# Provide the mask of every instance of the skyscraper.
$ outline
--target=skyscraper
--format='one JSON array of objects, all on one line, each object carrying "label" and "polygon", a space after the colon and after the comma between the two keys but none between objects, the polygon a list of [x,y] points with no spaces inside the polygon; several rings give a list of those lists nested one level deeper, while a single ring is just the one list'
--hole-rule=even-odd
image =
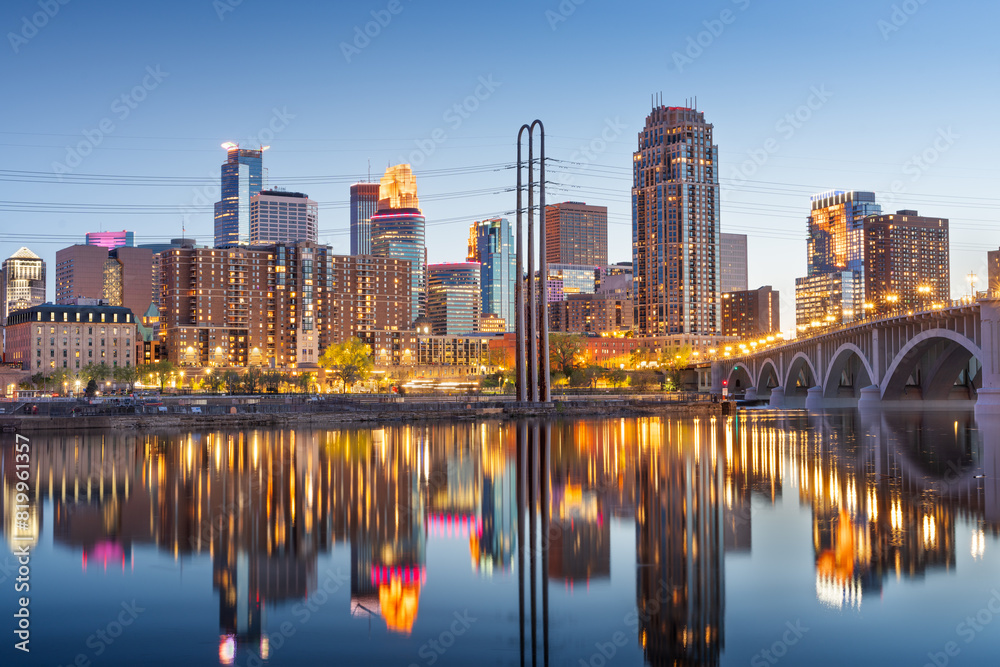
[{"label": "skyscraper", "polygon": [[874,192],[852,191],[831,191],[812,196],[811,214],[808,220],[808,276],[847,270],[862,272],[863,281],[864,257],[863,221],[868,216],[881,214],[881,207],[876,202]]},{"label": "skyscraper", "polygon": [[139,317],[146,312],[153,301],[153,251],[147,248],[119,247],[109,251],[106,247],[89,245],[75,245],[57,251],[55,303],[61,305],[73,305],[79,298],[107,300],[109,306],[122,306],[129,309]]},{"label": "skyscraper", "polygon": [[263,245],[275,243],[316,242],[318,237],[318,204],[305,194],[280,190],[263,190],[251,198],[250,209],[250,245]]},{"label": "skyscraper", "polygon": [[884,312],[897,308],[918,309],[950,300],[949,220],[919,216],[916,210],[901,210],[894,214],[871,216],[863,220],[865,252],[864,278],[865,282],[865,300],[869,310]]},{"label": "skyscraper", "polygon": [[589,265],[607,265],[607,206],[589,206],[581,202],[563,202],[546,207],[546,254],[549,263]]},{"label": "skyscraper", "polygon": [[469,261],[479,262],[481,266],[480,280],[482,311],[483,315],[494,314],[504,321],[504,331],[513,331],[515,324],[516,259],[514,247],[514,236],[510,222],[505,218],[496,218],[473,223],[470,230],[470,252]]},{"label": "skyscraper", "polygon": [[215,204],[215,247],[224,248],[247,243],[249,236],[250,208],[250,200],[263,189],[263,175],[262,154],[268,147],[262,147],[257,150],[239,148],[237,144],[228,141],[221,146],[227,149],[227,159],[221,168],[221,200]]},{"label": "skyscraper", "polygon": [[22,247],[4,261],[0,270],[0,319],[0,326],[3,326],[8,315],[12,312],[43,304],[46,296],[46,269],[44,261],[26,247]]},{"label": "skyscraper", "polygon": [[737,337],[744,339],[774,334],[780,331],[780,294],[769,285],[753,290],[744,290],[722,293],[723,335]]},{"label": "skyscraper", "polygon": [[481,312],[480,281],[481,264],[474,262],[433,264],[428,266],[428,302],[427,309],[432,328],[432,335],[450,335],[474,333],[478,331]]},{"label": "skyscraper", "polygon": [[721,233],[721,289],[722,293],[744,291],[748,290],[747,235]]},{"label": "skyscraper", "polygon": [[367,255],[372,254],[371,236],[371,216],[376,213],[378,204],[380,187],[379,183],[356,183],[350,187],[350,255]]},{"label": "skyscraper", "polygon": [[381,181],[377,212],[371,218],[372,255],[406,260],[410,262],[411,276],[411,323],[426,312],[426,293],[427,289],[426,268],[425,219],[420,210],[416,182],[409,164],[401,164],[388,168]]},{"label": "skyscraper", "polygon": [[134,246],[134,232],[122,230],[117,232],[93,232],[85,234],[85,244],[105,247],[109,250],[122,246],[130,247]]},{"label": "skyscraper", "polygon": [[704,114],[692,108],[656,106],[638,136],[638,148],[633,159],[632,219],[633,261],[635,288],[635,325],[640,336],[662,336],[676,334],[717,335],[721,328],[720,288],[718,147],[713,144],[713,126],[705,121]]}]

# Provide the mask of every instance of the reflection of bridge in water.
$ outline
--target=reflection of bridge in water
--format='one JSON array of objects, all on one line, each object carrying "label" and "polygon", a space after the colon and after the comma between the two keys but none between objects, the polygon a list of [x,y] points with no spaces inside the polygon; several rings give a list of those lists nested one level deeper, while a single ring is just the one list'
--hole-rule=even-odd
[{"label": "reflection of bridge in water", "polygon": [[749,398],[767,398],[773,407],[803,407],[814,409],[837,407],[958,407],[975,405],[978,411],[1000,412],[1000,300],[984,298],[964,305],[864,322],[820,335],[727,358],[713,363],[713,393],[721,393],[725,379],[731,392]]},{"label": "reflection of bridge in water", "polygon": [[[134,546],[153,545],[180,560],[210,556],[219,599],[220,655],[225,663],[240,650],[266,653],[267,609],[318,597],[317,559],[338,544],[350,543],[350,608],[321,612],[364,615],[395,633],[417,632],[422,592],[436,584],[432,564],[427,562],[427,541],[445,539],[465,541],[475,575],[523,578],[517,600],[522,615],[522,659],[544,665],[549,634],[587,661],[596,638],[565,638],[575,631],[544,613],[551,596],[593,580],[609,580],[612,569],[610,518],[636,522],[635,562],[616,565],[636,568],[634,615],[626,619],[631,639],[651,664],[717,665],[725,645],[725,553],[752,550],[752,503],[774,503],[793,488],[812,513],[817,597],[829,606],[857,607],[890,576],[921,577],[955,567],[957,549],[981,550],[985,534],[1000,535],[999,417],[893,412],[831,414],[745,412],[731,418],[610,420],[593,422],[400,426],[372,431],[265,431],[167,436],[122,434],[58,436],[37,441],[32,464],[39,496],[52,502],[55,545],[79,552],[89,568],[129,566]],[[10,516],[12,478],[3,476],[0,511]],[[972,545],[956,545],[956,523],[973,524]],[[11,471],[11,448],[4,448],[4,471]]]}]

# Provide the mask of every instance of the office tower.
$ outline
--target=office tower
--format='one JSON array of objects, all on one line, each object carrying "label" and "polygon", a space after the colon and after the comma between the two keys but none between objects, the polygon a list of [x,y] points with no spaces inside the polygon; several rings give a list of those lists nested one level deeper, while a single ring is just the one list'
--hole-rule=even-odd
[{"label": "office tower", "polygon": [[428,264],[428,286],[427,307],[428,317],[431,321],[432,335],[442,335],[465,334],[478,332],[482,308],[480,290],[480,280],[481,266],[478,262]]},{"label": "office tower", "polygon": [[85,236],[85,245],[92,245],[101,246],[109,250],[119,247],[134,247],[134,232],[124,230],[117,232],[105,232],[87,233]]},{"label": "office tower", "polygon": [[861,272],[863,278],[865,246],[863,236],[863,221],[867,216],[881,214],[881,207],[876,202],[874,193],[858,191],[831,191],[812,196],[812,208],[808,223],[808,275],[813,276],[822,273],[840,272],[845,270]]},{"label": "office tower", "polygon": [[843,271],[839,272],[823,273],[796,279],[796,324],[800,334],[808,329],[850,322],[862,316],[864,304],[864,285],[859,271]]},{"label": "office tower", "polygon": [[607,265],[607,206],[589,206],[581,202],[563,202],[546,207],[546,255],[549,263],[591,265]]},{"label": "office tower", "polygon": [[720,235],[721,241],[721,292],[727,292],[748,291],[748,268],[747,235],[723,233]]},{"label": "office tower", "polygon": [[[479,262],[481,266],[480,278],[482,311],[483,316],[494,315],[502,319],[502,327],[499,331],[513,331],[515,326],[516,257],[514,246],[515,242],[512,226],[506,218],[496,218],[473,223],[470,228],[470,262]],[[497,324],[491,321],[491,329]]]},{"label": "office tower", "polygon": [[871,216],[863,220],[865,251],[864,277],[866,309],[884,313],[899,308],[907,310],[925,308],[934,303],[943,303],[950,299],[949,221],[945,219],[923,217],[913,210],[901,210],[894,214]]},{"label": "office tower", "polygon": [[227,149],[227,159],[221,168],[221,200],[215,204],[215,247],[221,248],[246,244],[249,238],[250,204],[251,198],[259,193],[263,187],[263,175],[262,154],[268,147],[264,146],[257,150],[243,149],[230,141],[221,146]]},{"label": "office tower", "polygon": [[279,190],[263,190],[250,199],[250,246],[283,243],[309,242],[316,243],[318,238],[318,204],[302,193]]},{"label": "office tower", "polygon": [[46,269],[44,261],[26,247],[22,247],[3,262],[0,272],[0,320],[1,327],[12,312],[43,304],[46,296]]},{"label": "office tower", "polygon": [[745,290],[722,293],[723,335],[746,339],[775,334],[780,331],[780,294],[769,285],[753,290]]},{"label": "office tower", "polygon": [[356,183],[350,187],[350,255],[372,255],[371,236],[371,217],[376,213],[378,204],[380,183]]},{"label": "office tower", "polygon": [[419,208],[416,182],[409,164],[402,164],[388,168],[381,181],[377,212],[371,218],[372,255],[409,261],[411,272],[411,323],[426,312],[426,268],[425,219]]},{"label": "office tower", "polygon": [[56,303],[63,305],[75,304],[78,298],[105,300],[109,306],[121,306],[127,308],[139,318],[145,313],[153,301],[152,286],[153,253],[150,249],[123,246],[109,250],[105,247],[93,245],[74,245],[56,252]]},{"label": "office tower", "polygon": [[718,147],[713,144],[713,126],[705,121],[703,113],[691,108],[656,106],[638,136],[638,150],[634,153],[632,201],[633,215],[633,256],[635,308],[635,322],[639,336],[662,336],[674,334],[717,335],[721,328],[720,288]]},{"label": "office tower", "polygon": [[[568,295],[577,294],[595,294],[600,280],[601,270],[598,266],[558,264],[548,264],[547,290],[549,303],[563,301]],[[540,290],[536,292],[540,297]]]},{"label": "office tower", "polygon": [[991,296],[995,297],[1000,296],[1000,250],[988,251],[988,284],[987,289]]},{"label": "office tower", "polygon": [[5,353],[7,362],[20,365],[23,370],[47,373],[58,368],[78,370],[90,363],[97,364],[103,363],[110,367],[130,366],[135,364],[136,319],[132,312],[119,306],[42,304],[13,313],[7,322]]}]

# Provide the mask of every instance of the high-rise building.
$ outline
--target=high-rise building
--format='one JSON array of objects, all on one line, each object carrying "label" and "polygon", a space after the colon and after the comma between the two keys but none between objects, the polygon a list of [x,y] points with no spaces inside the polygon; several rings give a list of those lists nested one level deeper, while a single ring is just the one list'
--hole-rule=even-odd
[{"label": "high-rise building", "polygon": [[377,211],[380,187],[380,183],[355,183],[350,188],[350,255],[372,255],[371,234],[371,218]]},{"label": "high-rise building", "polygon": [[408,163],[389,167],[381,180],[379,200],[376,214],[371,217],[372,255],[400,259],[409,262],[411,273],[411,323],[426,312],[427,285],[426,272],[425,219],[419,208],[416,182]]},{"label": "high-rise building", "polygon": [[864,279],[866,309],[877,313],[890,311],[897,308],[917,309],[948,301],[950,293],[949,223],[947,219],[922,217],[915,210],[901,210],[894,214],[871,216],[863,220],[865,251]]},{"label": "high-rise building", "polygon": [[811,215],[808,219],[808,277],[823,273],[841,272],[846,270],[861,272],[863,280],[865,246],[863,238],[863,222],[866,217],[880,214],[881,210],[873,192],[853,191],[830,191],[812,197]]},{"label": "high-rise building", "polygon": [[[564,300],[568,295],[579,294],[595,294],[600,280],[601,268],[597,266],[581,265],[557,264],[548,264],[547,294],[549,303]],[[536,290],[536,294],[540,295],[540,290]]]},{"label": "high-rise building", "polygon": [[563,202],[546,207],[546,254],[548,262],[556,264],[607,265],[607,206],[589,206],[581,202]]},{"label": "high-rise building", "polygon": [[227,149],[227,159],[221,168],[221,200],[215,204],[215,247],[224,248],[247,243],[249,238],[250,208],[250,200],[263,189],[263,172],[262,155],[267,146],[256,150],[240,148],[236,143],[228,142],[221,146]]},{"label": "high-rise building", "polygon": [[720,233],[721,243],[721,289],[722,293],[744,291],[748,290],[748,267],[747,234],[738,234]]},{"label": "high-rise building", "polygon": [[448,335],[478,333],[482,309],[481,302],[480,281],[481,265],[475,261],[462,263],[448,263],[428,265],[428,282],[427,313],[431,323],[432,335]]},{"label": "high-rise building", "polygon": [[840,272],[823,273],[796,279],[796,325],[800,334],[812,328],[851,322],[861,317],[864,309],[864,284],[859,271],[843,271]]},{"label": "high-rise building", "polygon": [[[158,312],[161,291],[160,286],[160,265],[161,253],[170,249],[185,247],[193,247],[197,245],[197,239],[175,238],[167,242],[141,244],[136,247],[140,248],[149,249],[152,253],[152,302]],[[142,319],[142,314],[136,313],[137,318]]]},{"label": "high-rise building", "polygon": [[110,250],[119,247],[130,247],[134,246],[134,232],[122,230],[118,232],[94,232],[85,234],[85,244],[101,246]]},{"label": "high-rise building", "polygon": [[644,337],[679,334],[716,335],[721,331],[719,234],[720,230],[718,160],[718,148],[713,142],[713,126],[705,121],[704,114],[692,108],[656,106],[638,136],[638,148],[633,157],[632,228],[635,312],[636,333]]},{"label": "high-rise building", "polygon": [[105,300],[109,306],[121,306],[140,316],[147,311],[153,300],[153,254],[151,249],[122,246],[109,250],[103,246],[89,245],[74,245],[56,252],[56,304],[65,305],[75,304],[78,298]]},{"label": "high-rise building", "polygon": [[265,245],[278,243],[317,242],[318,236],[318,204],[303,193],[291,192],[280,190],[264,190],[250,198],[250,245]]},{"label": "high-rise building", "polygon": [[480,279],[482,312],[483,316],[493,314],[504,320],[504,330],[513,332],[515,324],[516,259],[512,226],[506,218],[495,218],[478,222],[472,224],[470,230],[470,262],[479,262],[481,266]]},{"label": "high-rise building", "polygon": [[631,262],[619,262],[618,264],[601,267],[599,279],[595,289],[597,294],[613,294],[632,298],[634,282],[634,277]]},{"label": "high-rise building", "polygon": [[988,285],[987,289],[991,296],[995,297],[1000,296],[1000,249],[993,251],[988,251]]},{"label": "high-rise building", "polygon": [[738,337],[742,339],[753,338],[775,334],[780,331],[780,294],[769,285],[754,290],[745,290],[722,293],[722,301],[723,335]]},{"label": "high-rise building", "polygon": [[22,247],[2,263],[0,270],[0,319],[1,327],[12,312],[44,304],[46,295],[46,269],[44,261],[26,247]]},{"label": "high-rise building", "polygon": [[550,330],[554,332],[581,333],[605,333],[631,331],[633,323],[633,310],[631,298],[624,294],[608,292],[593,294],[571,294],[561,301],[550,303],[549,308]]}]

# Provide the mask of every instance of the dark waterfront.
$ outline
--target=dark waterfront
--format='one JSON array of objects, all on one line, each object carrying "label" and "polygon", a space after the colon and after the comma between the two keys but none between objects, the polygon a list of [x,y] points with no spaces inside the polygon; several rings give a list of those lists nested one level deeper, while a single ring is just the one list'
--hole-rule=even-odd
[{"label": "dark waterfront", "polygon": [[[17,527],[14,434],[3,434],[0,610],[5,621],[2,664],[73,665],[594,665],[728,665],[994,664],[1000,643],[1000,423],[981,423],[967,413],[866,414],[747,411],[733,417],[608,419],[602,421],[435,423],[368,428],[139,433],[126,431],[30,434],[32,483],[38,497],[27,532]],[[31,656],[14,650],[14,613],[20,595],[30,595]],[[14,544],[31,544],[30,593],[15,593]]]}]

